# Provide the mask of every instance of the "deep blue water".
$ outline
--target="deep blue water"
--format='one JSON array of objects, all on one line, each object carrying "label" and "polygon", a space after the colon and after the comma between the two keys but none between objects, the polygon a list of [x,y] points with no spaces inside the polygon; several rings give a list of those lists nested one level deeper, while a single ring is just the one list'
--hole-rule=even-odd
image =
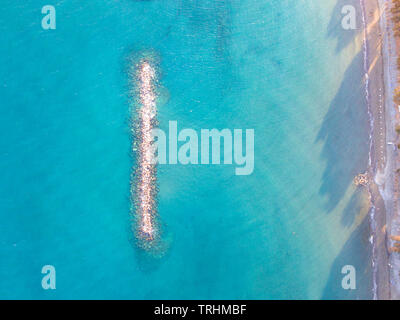
[{"label": "deep blue water", "polygon": [[[0,7],[0,31],[2,38],[0,63],[0,298],[47,299],[75,298],[168,299],[270,299],[371,298],[371,281],[368,219],[364,193],[352,185],[353,177],[366,169],[368,156],[368,123],[364,96],[360,29],[345,32],[340,27],[342,1],[247,0],[83,1],[53,1],[13,0]],[[159,55],[164,99],[158,110],[159,127],[167,131],[169,120],[178,120],[178,129],[251,128],[255,130],[255,167],[252,176],[235,176],[233,165],[163,165],[158,170],[159,200],[159,218],[164,230],[163,238],[166,248],[162,257],[154,257],[137,248],[131,232],[130,201],[130,177],[132,170],[128,58],[147,49]],[[349,292],[341,288],[341,267],[348,264],[357,268],[357,290]],[[57,13],[57,30],[43,30],[41,8],[48,4],[54,5]],[[56,268],[57,290],[43,290],[41,268],[48,263]]]}]

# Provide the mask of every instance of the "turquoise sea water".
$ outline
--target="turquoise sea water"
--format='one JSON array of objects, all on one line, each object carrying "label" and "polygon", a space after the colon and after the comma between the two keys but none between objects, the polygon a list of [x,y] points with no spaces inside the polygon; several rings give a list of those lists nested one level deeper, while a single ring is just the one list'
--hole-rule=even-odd
[{"label": "turquoise sea water", "polygon": [[[366,170],[368,158],[368,121],[362,80],[361,23],[356,31],[344,31],[340,26],[341,8],[350,1],[322,0],[263,0],[227,1],[195,0],[135,1],[131,0],[83,1],[64,1],[14,0],[0,7],[0,30],[2,37],[0,56],[0,298],[47,299],[95,298],[100,299],[263,299],[372,298],[372,283],[367,209],[364,192],[352,185],[353,176]],[[160,56],[164,102],[158,110],[159,126],[167,132],[169,120],[178,120],[178,128],[255,129],[255,169],[251,176],[235,176],[233,166],[191,165],[165,165],[159,167],[159,216],[164,230],[163,239],[167,247],[162,257],[153,257],[136,248],[130,227],[130,176],[132,169],[127,63],[130,56],[148,50],[155,52]],[[341,267],[354,264],[357,271],[357,290],[347,292],[341,288]],[[57,30],[43,30],[41,8],[49,3],[57,9]],[[48,263],[56,268],[57,290],[43,290],[41,268]]]}]

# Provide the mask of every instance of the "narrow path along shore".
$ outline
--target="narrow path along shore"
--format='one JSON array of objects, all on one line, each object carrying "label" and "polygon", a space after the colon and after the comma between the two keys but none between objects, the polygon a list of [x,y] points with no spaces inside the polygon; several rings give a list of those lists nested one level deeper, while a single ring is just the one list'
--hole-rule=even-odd
[{"label": "narrow path along shore", "polygon": [[398,113],[393,104],[393,94],[397,80],[395,43],[390,18],[390,12],[391,0],[360,0],[364,7],[366,27],[368,77],[366,76],[369,94],[369,106],[373,124],[371,154],[371,164],[370,173],[374,178],[370,186],[373,205],[372,220],[371,224],[373,236],[373,247],[375,294],[374,299],[400,299],[400,287],[399,274],[400,268],[399,257],[389,252],[390,236],[399,231],[394,227],[398,218],[399,220],[397,200],[398,196],[398,183],[396,175],[396,171],[399,166],[397,158],[397,135],[395,131],[396,113]]},{"label": "narrow path along shore", "polygon": [[[400,235],[399,195],[399,182],[397,170],[400,166],[400,160],[397,146],[399,137],[395,130],[396,126],[399,122],[400,114],[393,101],[393,94],[398,82],[397,61],[397,56],[398,50],[394,36],[390,10],[392,6],[392,0],[379,0],[381,11],[381,27],[383,31],[383,43],[382,50],[384,62],[385,99],[386,113],[386,121],[387,131],[386,146],[388,157],[384,177],[384,183],[380,188],[381,193],[385,201],[386,211],[386,219],[387,223],[384,231],[386,231],[386,249],[393,246],[392,236]],[[390,274],[390,299],[400,299],[400,255],[395,252],[391,252],[387,251],[389,255],[389,261],[388,265]],[[381,247],[382,251],[385,249]]]},{"label": "narrow path along shore", "polygon": [[381,25],[382,17],[378,0],[360,0],[363,12],[364,41],[365,76],[366,96],[372,129],[371,134],[370,165],[370,174],[373,179],[370,179],[369,188],[372,203],[371,210],[371,231],[372,235],[370,239],[372,243],[373,291],[373,299],[390,299],[388,256],[386,248],[386,236],[383,230],[386,223],[386,207],[379,188],[384,184],[384,174],[388,156],[386,145],[386,107],[384,101],[385,94],[384,73],[384,64],[382,47],[383,41]]}]

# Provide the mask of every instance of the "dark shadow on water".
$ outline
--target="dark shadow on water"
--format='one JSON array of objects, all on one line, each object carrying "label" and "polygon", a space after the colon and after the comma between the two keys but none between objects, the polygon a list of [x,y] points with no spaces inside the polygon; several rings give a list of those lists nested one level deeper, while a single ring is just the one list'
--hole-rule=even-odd
[{"label": "dark shadow on water", "polygon": [[[369,138],[369,132],[370,128],[363,76],[363,67],[364,59],[362,50],[360,50],[346,71],[339,89],[331,103],[315,142],[324,142],[321,156],[327,162],[319,192],[327,199],[326,206],[327,211],[331,212],[339,203],[356,175],[366,170],[368,166]],[[322,295],[322,299],[372,299],[373,295],[372,289],[373,285],[372,264],[372,250],[369,238],[371,234],[370,225],[370,216],[368,213],[360,224],[352,233],[333,262],[328,280]],[[362,30],[361,6],[358,0],[338,0],[334,9],[328,28],[328,37],[337,39],[336,53],[338,53],[348,46]],[[341,214],[341,224],[349,228],[359,221],[365,198],[365,189],[360,187],[354,191],[349,201]],[[356,8],[357,30],[344,30],[341,24],[343,16],[341,12],[344,5],[352,5]],[[345,265],[354,265],[356,272],[356,290],[345,290],[342,286],[342,280],[345,276],[341,271]]]},{"label": "dark shadow on water", "polygon": [[[347,300],[368,299],[372,299],[372,276],[371,253],[369,239],[370,232],[369,223],[369,217],[368,215],[352,234],[333,263],[328,281],[323,293],[322,299],[342,299]],[[356,271],[356,290],[346,290],[342,288],[342,280],[347,274],[341,274],[342,268],[347,265],[353,265]]]},{"label": "dark shadow on water", "polygon": [[[330,22],[329,22],[327,30],[327,34],[328,38],[336,38],[337,40],[336,52],[338,53],[348,46],[363,29],[362,20],[362,13],[360,5],[359,0],[338,0],[333,10]],[[342,21],[346,14],[342,14],[342,10],[346,5],[350,5],[354,7],[356,12],[356,30],[345,30],[342,26]]]},{"label": "dark shadow on water", "polygon": [[353,194],[342,214],[341,222],[343,226],[347,227],[351,227],[353,224],[357,216],[359,215],[363,205],[363,198],[365,195],[365,190],[361,187],[359,187]]},{"label": "dark shadow on water", "polygon": [[328,212],[332,211],[337,205],[343,196],[356,175],[367,168],[368,161],[369,141],[369,129],[368,114],[366,105],[364,84],[362,79],[363,57],[361,50],[354,59],[345,73],[342,83],[336,95],[332,101],[316,139],[316,142],[324,141],[324,144],[321,156],[326,162],[326,168],[323,175],[323,180],[319,191],[321,195],[327,197],[326,208]]}]

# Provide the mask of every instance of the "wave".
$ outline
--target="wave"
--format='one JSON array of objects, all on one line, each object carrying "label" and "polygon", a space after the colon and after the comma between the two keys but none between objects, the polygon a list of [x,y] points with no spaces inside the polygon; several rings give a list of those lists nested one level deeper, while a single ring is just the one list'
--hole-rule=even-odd
[{"label": "wave", "polygon": [[[360,0],[361,13],[363,28],[363,51],[364,63],[363,63],[365,78],[365,95],[370,125],[369,140],[369,157],[368,162],[371,176],[373,176],[375,169],[372,164],[373,144],[374,118],[373,119],[372,108],[370,98],[369,83],[369,58],[368,43],[367,32],[366,11],[365,7],[364,0]],[[372,247],[372,263],[373,285],[372,292],[373,290],[373,299],[377,301],[377,264],[376,225],[375,213],[376,209],[374,202],[373,193],[370,186],[368,189],[371,201],[370,218],[370,222],[372,233],[370,238],[370,242]]]}]

